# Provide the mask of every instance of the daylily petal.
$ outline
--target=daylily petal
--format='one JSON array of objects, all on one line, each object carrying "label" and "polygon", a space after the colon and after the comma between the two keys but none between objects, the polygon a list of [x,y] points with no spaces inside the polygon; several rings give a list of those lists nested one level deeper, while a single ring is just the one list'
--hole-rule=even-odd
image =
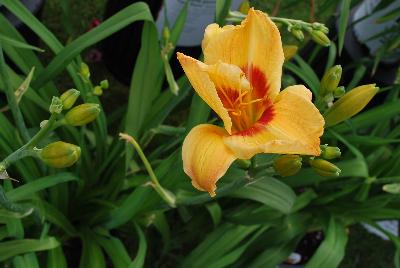
[{"label": "daylily petal", "polygon": [[229,148],[225,146],[223,140],[228,134],[224,129],[213,125],[205,124],[197,126],[190,131],[184,141],[182,149],[182,155],[184,171],[192,180],[193,186],[199,190],[209,192],[211,196],[215,196],[216,182],[224,175],[231,164],[236,158]]},{"label": "daylily petal", "polygon": [[312,100],[312,92],[303,85],[295,85],[287,87],[283,92],[281,93],[286,94],[289,92],[293,94],[295,94],[306,99],[307,100],[311,102]]},{"label": "daylily petal", "polygon": [[220,29],[216,24],[212,24],[207,27],[204,39],[202,44],[206,64],[214,64],[220,61],[239,66],[246,74],[248,79],[255,89],[255,97],[258,98],[268,95],[269,99],[273,100],[278,93],[281,85],[282,66],[284,58],[280,34],[278,29],[265,13],[251,9],[246,18],[239,26],[226,26]]},{"label": "daylily petal", "polygon": [[232,123],[231,119],[227,110],[224,106],[217,93],[217,91],[206,70],[207,66],[203,63],[197,60],[178,52],[177,57],[185,72],[191,84],[200,97],[215,111],[222,120],[227,131],[231,134]]},{"label": "daylily petal", "polygon": [[247,130],[224,138],[225,143],[235,154],[239,158],[243,158],[248,159],[258,153],[300,154],[305,155],[320,155],[320,137],[323,132],[324,120],[318,110],[310,100],[308,91],[305,87],[299,86],[293,86],[282,91],[277,97],[274,104],[266,112],[272,114],[263,122],[256,123],[252,130]]}]

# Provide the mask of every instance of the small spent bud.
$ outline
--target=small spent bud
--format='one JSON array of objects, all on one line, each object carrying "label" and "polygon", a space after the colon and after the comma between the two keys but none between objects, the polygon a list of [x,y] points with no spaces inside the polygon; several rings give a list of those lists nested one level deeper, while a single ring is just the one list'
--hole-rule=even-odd
[{"label": "small spent bud", "polygon": [[165,25],[163,28],[162,32],[163,38],[165,42],[169,42],[170,38],[170,31],[169,27]]},{"label": "small spent bud", "polygon": [[295,28],[294,28],[290,30],[291,33],[297,40],[302,41],[304,40],[304,34],[302,30]]},{"label": "small spent bud", "polygon": [[82,104],[73,108],[66,114],[64,119],[66,123],[72,126],[82,126],[87,124],[95,120],[99,114],[101,110],[98,104],[90,103],[85,103],[87,104]]},{"label": "small spent bud", "polygon": [[375,84],[370,84],[357,87],[353,89],[347,93],[333,104],[331,108],[324,113],[325,123],[327,127],[333,126],[346,120],[350,118],[360,112],[370,101],[377,93],[379,89]]},{"label": "small spent bud", "polygon": [[89,67],[86,63],[82,62],[80,68],[80,73],[83,78],[87,80],[90,78],[90,71]]},{"label": "small spent bud", "polygon": [[383,185],[382,190],[389,193],[394,194],[400,194],[400,183],[391,183],[393,184],[389,184]]},{"label": "small spent bud", "polygon": [[75,89],[69,89],[60,96],[63,106],[63,110],[68,110],[73,107],[73,106],[77,100],[80,95],[80,91],[79,91]]},{"label": "small spent bud", "polygon": [[284,45],[283,48],[283,50],[285,61],[289,61],[295,54],[296,56],[297,50],[298,52],[298,47],[294,45]]},{"label": "small spent bud", "polygon": [[330,40],[326,34],[322,31],[320,30],[312,30],[311,33],[311,38],[318,44],[325,47],[330,46]]},{"label": "small spent bud", "polygon": [[319,175],[324,177],[328,177],[339,176],[339,175],[341,171],[337,166],[326,160],[320,159],[313,159],[309,161],[309,163],[313,170]]},{"label": "small spent bud", "polygon": [[283,177],[291,176],[297,173],[301,169],[302,165],[302,159],[300,156],[296,155],[283,155],[277,158],[276,158],[273,164],[275,170],[277,174]]},{"label": "small spent bud", "polygon": [[333,94],[335,98],[339,98],[343,96],[344,96],[344,95],[346,92],[344,87],[343,86],[339,86],[341,87],[337,87],[334,91]]},{"label": "small spent bud", "polygon": [[59,114],[61,113],[63,109],[63,105],[61,99],[59,97],[55,97],[53,96],[51,104],[49,108],[49,112],[52,114]]},{"label": "small spent bud", "polygon": [[339,64],[335,66],[331,67],[324,75],[321,80],[320,87],[319,91],[321,96],[325,96],[329,93],[333,93],[337,88],[341,79],[342,73],[342,68]]},{"label": "small spent bud", "polygon": [[330,160],[337,158],[338,158],[342,155],[341,154],[340,148],[331,146],[323,145],[321,147],[321,156],[323,159]]},{"label": "small spent bud", "polygon": [[58,168],[63,168],[70,167],[78,161],[80,157],[81,151],[80,147],[72,144],[67,143],[60,141],[49,144],[46,147],[39,151],[39,158],[47,165],[51,167]]},{"label": "small spent bud", "polygon": [[243,0],[239,7],[239,9],[238,9],[240,13],[247,15],[250,8],[250,4],[249,0]]},{"label": "small spent bud", "polygon": [[42,128],[46,126],[49,120],[44,120],[40,122],[40,128]]},{"label": "small spent bud", "polygon": [[104,90],[109,88],[109,82],[106,78],[104,81],[103,79],[100,83],[100,87]]},{"label": "small spent bud", "polygon": [[101,96],[103,94],[103,90],[101,86],[96,86],[92,89],[94,90],[92,91],[94,95],[99,96]]},{"label": "small spent bud", "polygon": [[236,162],[240,168],[245,169],[249,169],[249,168],[251,165],[251,161],[247,159],[237,159]]}]

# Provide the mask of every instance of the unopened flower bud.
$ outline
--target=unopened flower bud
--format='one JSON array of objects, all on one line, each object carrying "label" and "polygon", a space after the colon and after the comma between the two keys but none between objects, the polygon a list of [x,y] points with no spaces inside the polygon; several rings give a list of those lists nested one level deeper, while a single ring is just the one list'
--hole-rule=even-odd
[{"label": "unopened flower bud", "polygon": [[321,147],[321,157],[327,160],[336,159],[334,158],[338,158],[342,155],[341,154],[340,148],[331,146],[323,145]]},{"label": "unopened flower bud", "polygon": [[327,95],[328,93],[332,93],[336,90],[341,79],[342,72],[342,68],[339,64],[335,66],[331,67],[324,75],[321,80],[320,87],[320,95],[323,96]]},{"label": "unopened flower bud", "polygon": [[75,89],[69,89],[60,96],[63,106],[63,110],[68,110],[73,107],[81,92]]},{"label": "unopened flower bud", "polygon": [[103,79],[100,83],[100,87],[104,90],[104,89],[108,89],[109,87],[109,82],[106,78],[104,81]]},{"label": "unopened flower bud", "polygon": [[165,26],[164,26],[162,32],[163,38],[167,43],[170,39],[170,31],[169,27]]},{"label": "unopened flower bud", "polygon": [[284,45],[283,48],[284,57],[285,61],[287,61],[291,59],[297,52],[298,51],[298,47],[294,45]]},{"label": "unopened flower bud", "polygon": [[90,71],[89,67],[86,63],[82,62],[80,68],[80,73],[83,78],[88,79],[90,78]]},{"label": "unopened flower bud", "polygon": [[335,98],[339,98],[343,96],[344,96],[344,95],[346,92],[344,87],[342,86],[338,87],[334,90],[334,94],[333,92]]},{"label": "unopened flower bud", "polygon": [[325,124],[327,127],[335,125],[355,115],[361,111],[370,101],[376,94],[380,88],[374,86],[376,84],[369,84],[367,85],[363,85],[353,89],[347,93],[333,104],[331,108],[324,114]]},{"label": "unopened flower bud", "polygon": [[61,99],[59,97],[55,97],[53,96],[51,104],[49,108],[49,112],[52,114],[59,114],[61,113],[63,109],[63,105]]},{"label": "unopened flower bud", "polygon": [[101,96],[103,94],[103,90],[101,86],[95,86],[93,89],[93,94],[97,96]]},{"label": "unopened flower bud", "polygon": [[330,46],[330,40],[324,32],[320,30],[312,30],[311,32],[311,36],[313,40],[317,43],[322,46]]},{"label": "unopened flower bud", "polygon": [[302,159],[300,156],[296,155],[283,155],[277,158],[276,158],[273,164],[275,170],[277,174],[283,177],[291,176],[297,173],[301,169],[302,165]]},{"label": "unopened flower bud", "polygon": [[40,122],[40,128],[42,128],[46,126],[49,120],[44,120]]},{"label": "unopened flower bud", "polygon": [[302,30],[294,28],[290,30],[291,34],[297,39],[300,41],[303,41],[304,39],[304,32],[303,34]]},{"label": "unopened flower bud", "polygon": [[95,120],[96,119],[100,112],[100,108],[98,104],[90,103],[85,103],[87,104],[82,104],[71,109],[65,116],[65,122],[70,125],[73,126],[82,126],[87,124]]},{"label": "unopened flower bud", "polygon": [[239,7],[239,12],[241,12],[243,14],[247,15],[250,8],[250,4],[248,0],[243,0]]},{"label": "unopened flower bud", "polygon": [[39,152],[39,156],[42,161],[47,165],[56,168],[65,168],[71,166],[78,161],[80,157],[81,151],[80,147],[72,144],[66,143],[61,141],[57,141],[48,145]]},{"label": "unopened flower bud", "polygon": [[324,33],[327,34],[328,34],[329,30],[329,28],[327,28],[324,24],[316,22],[315,21],[312,25],[313,29],[318,30],[319,30]]},{"label": "unopened flower bud", "polygon": [[237,160],[236,161],[236,162],[240,168],[244,169],[248,169],[251,165],[251,161],[247,159],[239,159]]},{"label": "unopened flower bud", "polygon": [[324,177],[328,177],[339,176],[339,175],[341,171],[337,166],[326,160],[320,159],[313,159],[309,161],[309,162],[313,170],[319,175]]},{"label": "unopened flower bud", "polygon": [[382,187],[382,190],[389,193],[394,194],[399,194],[400,192],[400,183],[393,183],[391,184],[387,184]]}]

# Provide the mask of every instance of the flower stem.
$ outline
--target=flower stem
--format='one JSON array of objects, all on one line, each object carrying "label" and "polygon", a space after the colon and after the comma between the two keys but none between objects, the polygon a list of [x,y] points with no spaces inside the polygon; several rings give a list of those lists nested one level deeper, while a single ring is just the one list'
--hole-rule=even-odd
[{"label": "flower stem", "polygon": [[49,119],[45,126],[40,129],[36,134],[35,136],[30,139],[27,143],[9,155],[1,162],[0,163],[0,172],[4,171],[5,170],[13,163],[22,158],[29,156],[35,156],[36,154],[34,148],[47,134],[49,132],[54,129],[54,128],[56,121],[56,114],[52,114]]},{"label": "flower stem", "polygon": [[119,135],[121,139],[122,139],[132,144],[142,161],[149,175],[152,182],[153,187],[160,196],[168,205],[172,207],[176,207],[176,205],[175,196],[170,192],[163,188],[160,184],[151,166],[151,165],[145,155],[140,146],[134,138],[128,134],[120,133]]}]

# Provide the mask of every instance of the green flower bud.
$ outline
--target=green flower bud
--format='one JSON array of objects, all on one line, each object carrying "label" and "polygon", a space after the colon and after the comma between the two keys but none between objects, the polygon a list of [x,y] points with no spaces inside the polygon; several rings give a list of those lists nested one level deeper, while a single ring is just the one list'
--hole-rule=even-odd
[{"label": "green flower bud", "polygon": [[318,30],[326,34],[330,33],[329,32],[329,28],[328,28],[323,24],[316,22],[315,21],[312,25],[313,29]]},{"label": "green flower bud", "polygon": [[66,143],[61,141],[57,141],[48,145],[39,152],[39,156],[42,161],[47,165],[56,168],[64,168],[69,167],[76,163],[80,157],[81,151],[80,147],[72,144]]},{"label": "green flower bud", "polygon": [[101,96],[103,94],[103,90],[101,86],[95,86],[93,89],[93,94],[97,96]]},{"label": "green flower bud", "polygon": [[303,41],[304,39],[304,35],[302,31],[302,30],[295,28],[294,28],[290,30],[291,34],[297,39],[300,41]]},{"label": "green flower bud", "polygon": [[311,38],[317,43],[322,46],[326,46],[324,47],[330,46],[330,40],[325,33],[320,30],[312,30],[311,33]]},{"label": "green flower bud", "polygon": [[61,99],[59,97],[55,97],[53,96],[51,104],[49,108],[49,112],[52,114],[57,113],[55,114],[59,114],[61,113],[63,109],[63,105]]},{"label": "green flower bud", "polygon": [[328,177],[339,176],[339,175],[341,171],[337,166],[333,164],[328,161],[321,159],[313,159],[309,161],[309,162],[313,170],[319,175],[324,177]]},{"label": "green flower bud", "polygon": [[163,39],[168,42],[170,39],[170,32],[169,27],[165,26],[164,26],[162,31]]},{"label": "green flower bud", "polygon": [[298,47],[294,45],[284,45],[283,48],[284,57],[285,61],[289,61],[291,58],[295,56],[298,50]]},{"label": "green flower bud", "polygon": [[374,86],[376,84],[369,84],[367,85],[363,85],[353,89],[347,93],[333,104],[330,108],[324,115],[326,127],[333,126],[345,120],[350,118],[360,112],[370,101],[376,94],[380,88]]},{"label": "green flower bud", "polygon": [[100,87],[103,89],[108,89],[109,87],[109,82],[106,78],[104,81],[103,79],[100,83]]},{"label": "green flower bud", "polygon": [[342,72],[342,68],[339,64],[335,66],[331,67],[324,75],[321,80],[320,87],[319,92],[320,90],[320,95],[323,96],[327,95],[328,93],[332,93],[336,90],[341,79]]},{"label": "green flower bud", "polygon": [[344,87],[343,86],[339,86],[341,87],[336,88],[333,93],[335,98],[339,98],[343,96],[346,92]]},{"label": "green flower bud", "polygon": [[75,126],[82,126],[87,124],[95,120],[99,114],[100,112],[100,108],[98,104],[90,103],[85,103],[87,104],[82,104],[71,109],[65,116],[65,122],[70,125]]},{"label": "green flower bud", "polygon": [[250,4],[249,0],[243,0],[241,4],[240,5],[238,10],[243,14],[247,15],[250,8]]},{"label": "green flower bud", "polygon": [[80,68],[80,73],[83,78],[87,80],[89,79],[91,74],[90,75],[90,70],[88,65],[86,63],[82,62]]},{"label": "green flower bud", "polygon": [[394,194],[399,194],[400,192],[400,183],[393,183],[391,184],[387,184],[382,187],[382,190],[389,193]]},{"label": "green flower bud", "polygon": [[282,155],[274,160],[273,166],[277,174],[283,177],[291,176],[297,173],[301,169],[302,165],[302,159],[300,156],[296,155]]},{"label": "green flower bud", "polygon": [[63,106],[63,110],[68,110],[73,107],[81,92],[75,89],[69,89],[60,96]]},{"label": "green flower bud", "polygon": [[338,158],[342,155],[341,154],[340,148],[336,147],[329,146],[325,145],[322,145],[321,148],[321,157],[327,160],[336,159],[334,158]]},{"label": "green flower bud", "polygon": [[247,159],[237,159],[236,162],[240,168],[244,169],[248,169],[251,165],[251,161]]}]

